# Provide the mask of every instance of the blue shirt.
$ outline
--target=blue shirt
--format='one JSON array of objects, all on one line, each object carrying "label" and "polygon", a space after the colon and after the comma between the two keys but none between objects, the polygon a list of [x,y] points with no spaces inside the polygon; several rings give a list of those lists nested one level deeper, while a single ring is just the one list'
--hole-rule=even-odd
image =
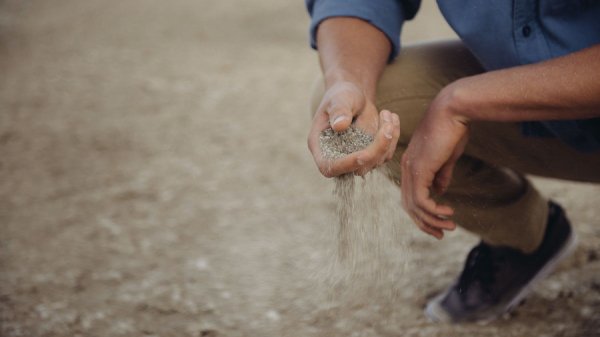
[{"label": "blue shirt", "polygon": [[[484,0],[438,0],[438,6],[447,21],[486,70],[492,70],[534,63],[565,55],[600,43],[600,0],[500,0],[496,1]],[[397,55],[400,49],[400,34],[403,22],[414,17],[419,9],[420,0],[306,0],[307,8],[312,17],[310,30],[311,44],[315,48],[316,29],[320,22],[330,17],[341,16],[360,18],[372,24],[384,33],[390,41],[392,46],[391,60]],[[579,150],[587,152],[600,151],[600,118],[582,120],[523,122],[523,130],[526,135],[556,137]],[[590,71],[600,71],[600,69],[590,69]]]}]

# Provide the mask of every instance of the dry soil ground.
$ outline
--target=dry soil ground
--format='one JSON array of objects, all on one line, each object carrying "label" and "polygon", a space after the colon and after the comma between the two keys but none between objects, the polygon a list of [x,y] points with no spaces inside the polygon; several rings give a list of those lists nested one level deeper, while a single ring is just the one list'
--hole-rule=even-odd
[{"label": "dry soil ground", "polygon": [[[594,336],[600,329],[600,187],[536,179],[543,192],[563,203],[571,215],[581,240],[576,252],[510,318],[493,324],[452,326],[427,323],[420,312],[427,295],[445,286],[454,277],[474,239],[461,231],[438,243],[412,230],[409,223],[399,217],[398,226],[407,226],[408,253],[406,270],[392,270],[394,297],[375,292],[368,302],[352,303],[332,294],[312,275],[328,264],[333,238],[328,232],[335,222],[330,182],[318,175],[306,148],[309,89],[318,72],[316,56],[306,45],[307,18],[301,1],[111,0],[62,0],[34,1],[0,0],[0,336]],[[419,18],[406,27],[405,41],[453,36],[429,0]]]}]

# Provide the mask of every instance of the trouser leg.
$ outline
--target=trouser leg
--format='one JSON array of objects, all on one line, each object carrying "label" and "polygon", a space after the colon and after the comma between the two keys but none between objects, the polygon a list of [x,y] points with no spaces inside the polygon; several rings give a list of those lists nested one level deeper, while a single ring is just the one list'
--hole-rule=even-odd
[{"label": "trouser leg", "polygon": [[[508,246],[527,252],[535,250],[542,240],[545,229],[548,207],[547,202],[523,175],[528,173],[559,178],[598,182],[600,178],[600,155],[585,155],[571,149],[554,139],[535,139],[523,137],[519,131],[518,125],[513,123],[485,123],[475,122],[471,124],[469,142],[455,169],[452,182],[448,190],[439,200],[455,208],[454,220],[462,227],[476,234],[489,244]],[[378,85],[376,106],[380,109],[387,109],[399,115],[401,123],[401,135],[396,153],[390,164],[392,180],[399,184],[401,174],[399,161],[410,140],[412,134],[431,101],[444,86],[459,78],[476,74],[483,71],[469,51],[459,42],[441,42],[405,47],[396,61],[387,67]],[[570,162],[586,163],[579,166],[573,166]]]},{"label": "trouser leg", "polygon": [[[525,251],[533,251],[541,241],[545,228],[547,209],[547,203],[528,181],[521,175],[513,171],[489,164],[466,152],[457,163],[451,184],[445,194],[437,199],[442,203],[452,206],[455,210],[454,220],[462,227],[476,234],[489,244],[510,246]],[[402,154],[408,145],[412,134],[431,101],[444,86],[459,78],[483,72],[483,70],[467,49],[459,42],[445,42],[406,47],[395,63],[387,67],[378,87],[377,107],[381,109],[388,109],[401,117],[401,138],[391,166],[392,179],[399,184],[401,174],[399,162]]]}]

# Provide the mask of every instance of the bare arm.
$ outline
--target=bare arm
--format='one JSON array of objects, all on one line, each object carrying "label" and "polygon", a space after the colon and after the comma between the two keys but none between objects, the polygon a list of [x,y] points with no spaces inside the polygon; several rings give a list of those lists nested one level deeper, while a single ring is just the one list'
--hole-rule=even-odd
[{"label": "bare arm", "polygon": [[600,44],[572,54],[536,64],[517,67],[482,74],[462,79],[449,86],[442,92],[438,103],[446,106],[456,118],[467,120],[512,121],[579,119],[600,117]]},{"label": "bare arm", "polygon": [[317,43],[322,70],[325,78],[327,88],[340,81],[347,81],[361,85],[369,99],[374,100],[376,84],[386,64],[391,48],[390,43],[384,34],[376,28],[360,19],[340,17],[327,20],[320,25],[317,34]]},{"label": "bare arm", "polygon": [[[391,48],[390,42],[384,34],[372,25],[359,19],[342,17],[328,19],[320,24],[317,35],[317,44],[323,73],[325,80],[325,95],[315,115],[308,139],[309,147],[321,172],[328,177],[351,172],[362,175],[392,157],[400,133],[398,117],[388,111],[378,112],[374,104],[377,82],[386,64]],[[375,136],[375,142],[366,149],[333,161],[323,158],[319,146],[319,133],[330,126],[338,132],[347,129],[352,122],[355,117],[357,126]]]}]

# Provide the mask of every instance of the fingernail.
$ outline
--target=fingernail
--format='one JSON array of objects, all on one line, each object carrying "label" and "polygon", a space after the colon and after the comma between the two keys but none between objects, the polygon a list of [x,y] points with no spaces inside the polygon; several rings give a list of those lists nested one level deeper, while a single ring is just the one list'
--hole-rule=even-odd
[{"label": "fingernail", "polygon": [[393,117],[393,124],[395,125],[399,125],[400,123],[400,121],[398,115],[393,114],[395,115],[391,116]]},{"label": "fingernail", "polygon": [[347,119],[347,117],[345,116],[340,116],[336,117],[332,123],[332,126],[334,126],[338,123],[342,121]]},{"label": "fingernail", "polygon": [[391,126],[387,125],[384,130],[384,134],[387,139],[392,139],[393,135],[392,136],[393,131]]},{"label": "fingernail", "polygon": [[365,163],[362,159],[358,158],[357,157],[357,161],[358,165],[362,165],[361,166],[365,164]]},{"label": "fingernail", "polygon": [[384,121],[389,122],[393,121],[392,120],[392,118],[389,111],[385,110],[382,112]]}]

